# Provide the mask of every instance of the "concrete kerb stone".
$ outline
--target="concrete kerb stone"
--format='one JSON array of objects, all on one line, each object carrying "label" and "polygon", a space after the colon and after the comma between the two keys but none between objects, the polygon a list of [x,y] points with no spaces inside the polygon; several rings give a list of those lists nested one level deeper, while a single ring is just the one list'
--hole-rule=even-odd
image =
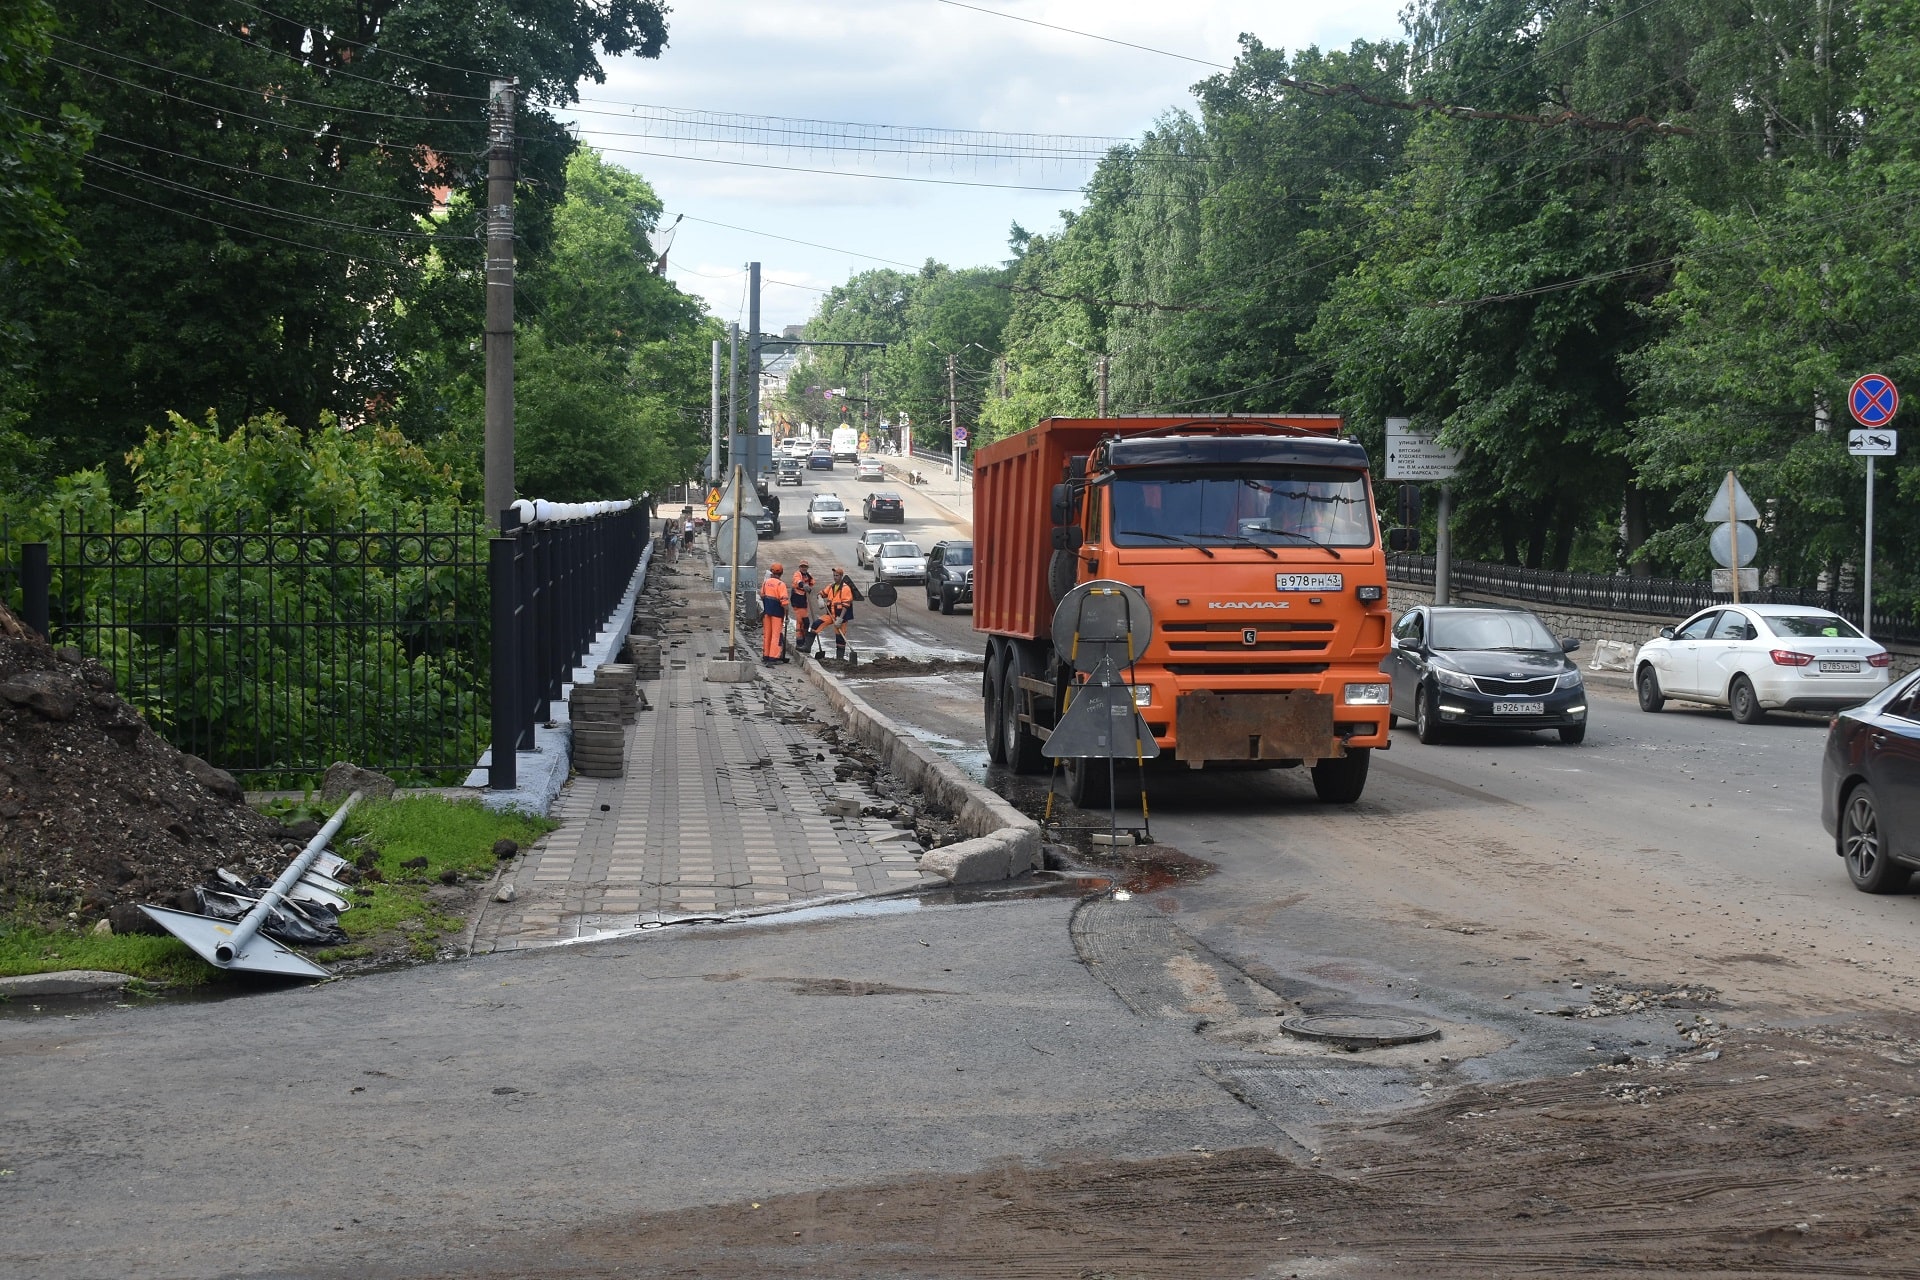
[{"label": "concrete kerb stone", "polygon": [[956,827],[970,838],[926,852],[918,862],[921,870],[960,884],[1006,880],[1041,866],[1042,837],[1039,825],[1002,798],[972,780],[954,764],[939,757],[850,690],[834,673],[811,661],[801,668],[807,679],[821,689],[857,740],[876,752],[887,769],[955,815]]},{"label": "concrete kerb stone", "polygon": [[109,971],[87,970],[66,970],[24,976],[0,978],[0,998],[19,998],[102,994],[121,990],[132,980],[129,975]]}]

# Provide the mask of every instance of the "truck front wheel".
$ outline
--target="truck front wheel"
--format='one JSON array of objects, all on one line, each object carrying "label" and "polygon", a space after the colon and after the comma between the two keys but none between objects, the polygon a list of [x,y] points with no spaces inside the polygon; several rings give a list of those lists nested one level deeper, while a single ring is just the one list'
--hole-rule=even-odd
[{"label": "truck front wheel", "polygon": [[1004,672],[1006,659],[996,651],[986,662],[983,680],[983,726],[989,760],[993,765],[1007,765],[1006,739],[1002,726],[1005,718],[1004,703],[1005,693]]},{"label": "truck front wheel", "polygon": [[1345,757],[1324,759],[1312,767],[1311,774],[1316,795],[1322,802],[1336,804],[1351,804],[1359,799],[1364,789],[1370,762],[1371,748],[1352,748]]}]

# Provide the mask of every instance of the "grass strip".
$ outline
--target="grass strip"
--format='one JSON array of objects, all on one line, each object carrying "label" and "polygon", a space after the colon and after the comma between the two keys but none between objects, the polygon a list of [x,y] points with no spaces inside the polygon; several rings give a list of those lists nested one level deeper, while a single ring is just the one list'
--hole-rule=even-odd
[{"label": "grass strip", "polygon": [[[545,819],[488,810],[478,801],[402,795],[387,801],[363,801],[349,816],[333,846],[337,853],[360,866],[364,877],[340,921],[350,943],[311,953],[320,964],[365,957],[389,949],[402,949],[415,959],[433,959],[441,939],[464,928],[465,918],[445,911],[430,893],[451,872],[455,883],[487,878],[495,867],[494,843],[506,837],[524,848],[557,825]],[[155,985],[186,987],[205,985],[226,976],[172,936],[106,935],[49,929],[40,924],[0,922],[0,976],[19,976],[73,969],[94,969],[131,975]],[[279,803],[273,812],[289,821],[308,816],[324,819],[329,813],[316,805]]]}]

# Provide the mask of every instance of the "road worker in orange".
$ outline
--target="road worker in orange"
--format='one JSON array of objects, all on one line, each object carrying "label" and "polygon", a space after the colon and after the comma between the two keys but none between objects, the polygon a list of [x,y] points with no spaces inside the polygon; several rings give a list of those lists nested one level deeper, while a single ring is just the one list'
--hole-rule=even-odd
[{"label": "road worker in orange", "polygon": [[845,660],[847,648],[846,626],[852,620],[855,595],[853,585],[842,567],[834,566],[832,581],[823,589],[822,596],[828,616],[834,625],[835,655],[837,660]]},{"label": "road worker in orange", "polygon": [[761,588],[761,602],[763,613],[763,663],[769,665],[787,661],[785,650],[785,625],[790,603],[789,589],[783,579],[784,566],[776,561],[769,566],[769,573]]}]

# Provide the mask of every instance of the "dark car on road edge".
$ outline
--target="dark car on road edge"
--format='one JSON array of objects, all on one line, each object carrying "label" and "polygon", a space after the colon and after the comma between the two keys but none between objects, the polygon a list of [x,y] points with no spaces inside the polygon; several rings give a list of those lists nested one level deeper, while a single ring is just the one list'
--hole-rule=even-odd
[{"label": "dark car on road edge", "polygon": [[1450,727],[1555,729],[1564,743],[1576,744],[1584,740],[1587,715],[1586,692],[1580,670],[1566,655],[1579,647],[1579,640],[1556,638],[1534,614],[1522,609],[1483,605],[1464,606],[1421,606],[1408,611],[1394,627],[1391,651],[1380,667],[1392,682],[1389,724],[1403,718],[1412,720],[1421,743],[1438,742]]},{"label": "dark car on road edge", "polygon": [[1867,893],[1893,893],[1906,887],[1920,862],[1920,671],[1897,682],[1859,706],[1838,713],[1830,723],[1822,767],[1822,819],[1855,887]]},{"label": "dark car on road edge", "polygon": [[973,542],[966,540],[950,540],[936,543],[928,554],[925,567],[928,604],[929,610],[937,609],[944,614],[952,614],[959,603],[971,604],[973,600],[974,551]]},{"label": "dark car on road edge", "polygon": [[904,522],[904,504],[899,494],[891,491],[876,491],[865,496],[863,502],[864,518],[868,523],[887,522]]}]

